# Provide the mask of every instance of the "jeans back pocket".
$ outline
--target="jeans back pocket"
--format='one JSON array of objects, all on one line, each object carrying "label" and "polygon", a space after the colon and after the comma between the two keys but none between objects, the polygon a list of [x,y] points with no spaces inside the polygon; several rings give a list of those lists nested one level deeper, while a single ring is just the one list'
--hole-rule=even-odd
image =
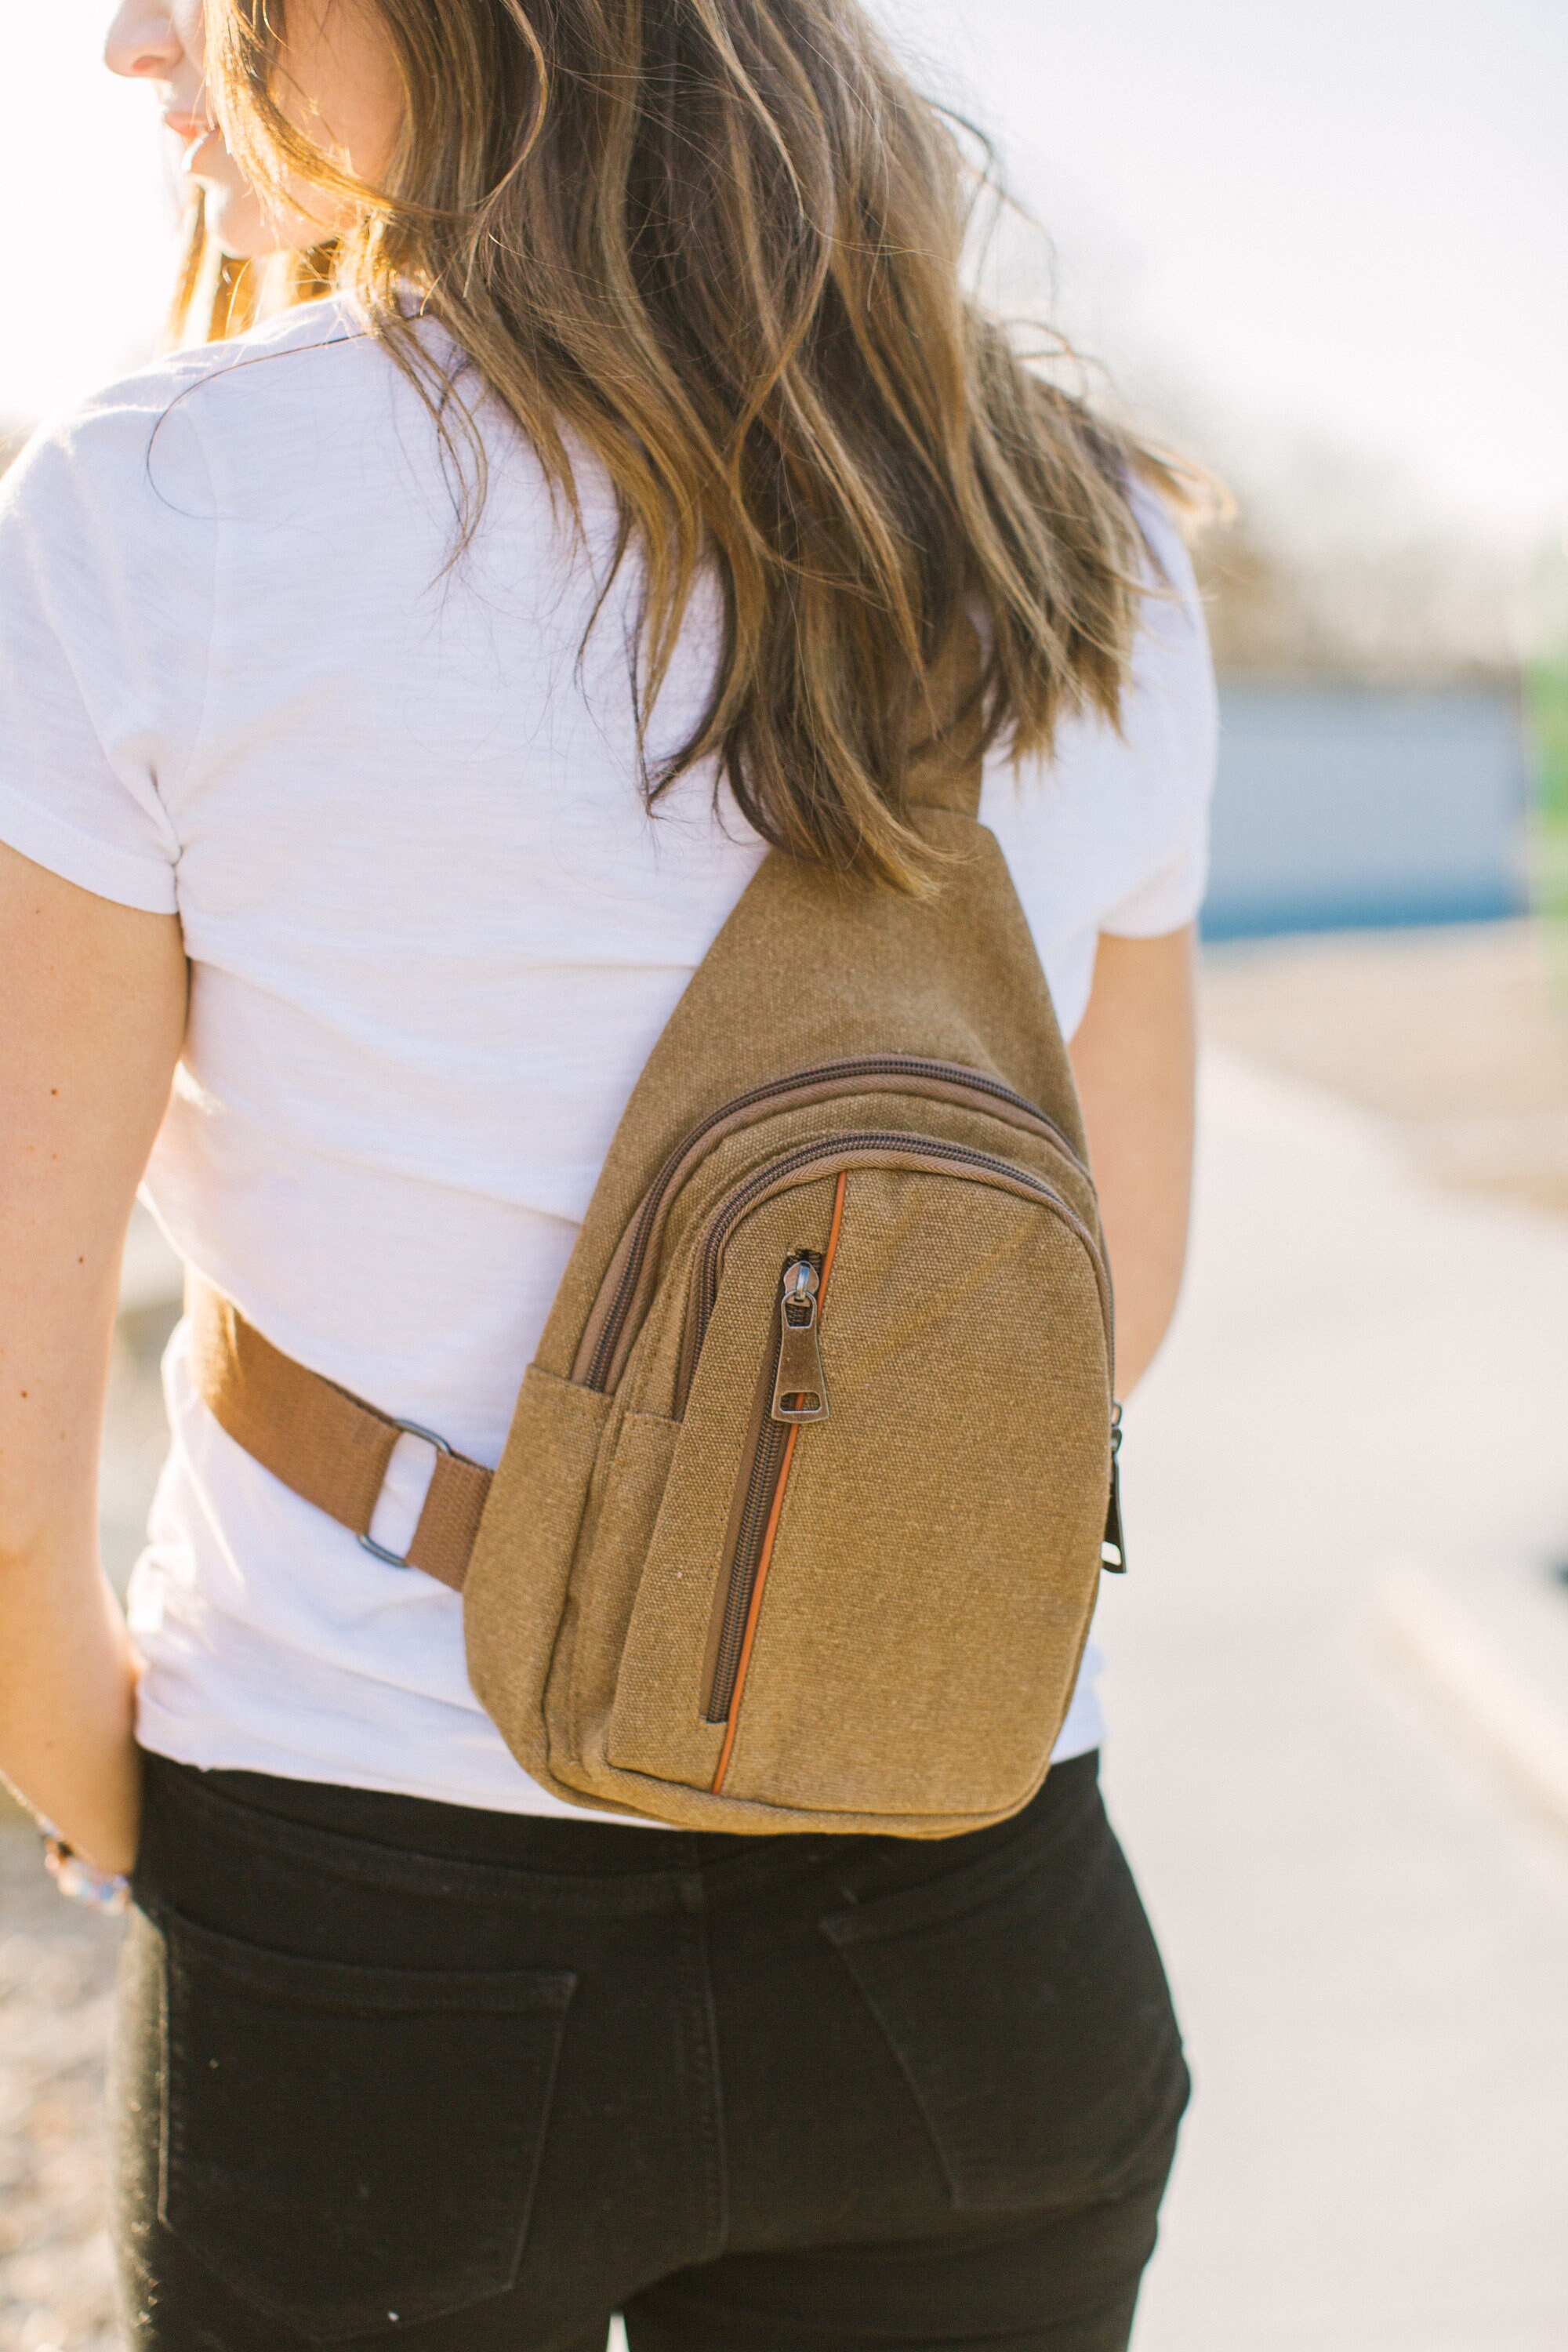
[{"label": "jeans back pocket", "polygon": [[520,2263],[566,2015],[576,1980],[570,1973],[417,1970],[327,1962],[260,1950],[161,1910],[164,1973],[164,2079],[159,2218],[212,2271],[243,2298],[324,2343],[453,2312],[508,2289]]},{"label": "jeans back pocket", "polygon": [[824,1918],[821,1928],[837,1948],[898,2060],[931,2137],[955,2208],[976,2210],[1073,2208],[1111,2192],[1144,2153],[1171,2134],[1185,2103],[1188,2082],[1164,1973],[1136,1886],[1095,1793],[1046,1842],[1033,1832],[927,1881]]}]

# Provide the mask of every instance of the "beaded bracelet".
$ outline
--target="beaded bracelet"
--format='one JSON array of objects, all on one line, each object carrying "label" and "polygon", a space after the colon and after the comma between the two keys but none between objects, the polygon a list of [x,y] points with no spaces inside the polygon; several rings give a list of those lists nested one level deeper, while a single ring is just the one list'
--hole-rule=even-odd
[{"label": "beaded bracelet", "polygon": [[50,1823],[40,1823],[44,1836],[44,1858],[46,1866],[60,1895],[111,1916],[122,1914],[130,1905],[130,1885],[126,1876],[101,1872],[69,1847]]}]

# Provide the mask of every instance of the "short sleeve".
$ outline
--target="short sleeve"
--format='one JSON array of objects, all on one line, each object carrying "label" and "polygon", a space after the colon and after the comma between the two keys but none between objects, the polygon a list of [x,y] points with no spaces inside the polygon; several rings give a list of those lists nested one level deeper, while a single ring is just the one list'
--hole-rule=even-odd
[{"label": "short sleeve", "polygon": [[0,487],[0,838],[35,862],[95,894],[148,912],[176,912],[180,843],[166,795],[190,760],[200,717],[211,621],[216,516],[195,428],[180,404],[172,369],[126,383],[34,440]]},{"label": "short sleeve", "polygon": [[1161,771],[1163,824],[1150,829],[1147,868],[1100,913],[1099,929],[1123,937],[1157,937],[1191,924],[1199,912],[1207,882],[1210,814],[1217,751],[1217,703],[1207,633],[1189,553],[1165,508],[1146,493],[1139,498],[1139,514],[1159,572],[1148,593],[1122,718],[1122,740],[1130,762]]},{"label": "short sleeve", "polygon": [[1217,730],[1215,682],[1202,607],[1187,551],[1170,515],[1150,491],[1138,488],[1132,499],[1150,552],[1146,590],[1117,725],[1098,712],[1076,711],[1063,719],[1051,755],[1014,762],[1004,742],[988,758],[979,814],[997,839],[1046,972],[1064,1035],[1071,1036],[1088,1004],[1100,935],[1153,937],[1185,927],[1196,915],[1205,891]]}]

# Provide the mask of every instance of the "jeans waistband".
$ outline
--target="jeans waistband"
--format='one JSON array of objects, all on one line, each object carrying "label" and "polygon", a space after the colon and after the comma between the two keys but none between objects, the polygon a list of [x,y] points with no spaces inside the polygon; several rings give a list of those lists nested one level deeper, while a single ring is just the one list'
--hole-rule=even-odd
[{"label": "jeans waistband", "polygon": [[1008,1821],[946,1841],[792,1832],[768,1837],[644,1828],[611,1818],[603,1824],[460,1807],[413,1797],[247,1772],[203,1770],[149,1753],[143,1760],[161,1806],[195,1812],[230,1840],[289,1856],[306,1868],[416,1893],[550,1904],[591,1911],[682,1907],[690,1903],[694,1878],[705,1882],[708,1897],[805,1876],[826,1858],[871,1848],[907,1861],[910,1876],[920,1876],[922,1853],[932,1874],[1049,1828],[1077,1811],[1097,1786],[1098,1756],[1090,1753],[1054,1768],[1037,1796]]}]

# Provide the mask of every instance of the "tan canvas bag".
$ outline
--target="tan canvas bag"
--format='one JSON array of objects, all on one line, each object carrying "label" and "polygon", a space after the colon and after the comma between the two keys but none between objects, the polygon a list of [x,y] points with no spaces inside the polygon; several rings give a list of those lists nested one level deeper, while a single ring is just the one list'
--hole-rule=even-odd
[{"label": "tan canvas bag", "polygon": [[[765,860],[697,971],[645,1068],[613,1142],[494,1474],[443,1451],[408,1561],[462,1587],[472,1685],[524,1769],[560,1798],[696,1829],[954,1834],[1008,1816],[1038,1789],[1075,1684],[1103,1556],[1116,1566],[1110,1287],[1072,1076],[1038,959],[997,843],[978,823],[979,763],[929,757],[917,775],[915,822],[952,863],[928,902],[847,883],[775,852]],[[371,1516],[401,1423],[280,1355],[225,1301],[197,1285],[191,1302],[198,1383],[222,1424],[281,1478],[368,1538]]]}]

